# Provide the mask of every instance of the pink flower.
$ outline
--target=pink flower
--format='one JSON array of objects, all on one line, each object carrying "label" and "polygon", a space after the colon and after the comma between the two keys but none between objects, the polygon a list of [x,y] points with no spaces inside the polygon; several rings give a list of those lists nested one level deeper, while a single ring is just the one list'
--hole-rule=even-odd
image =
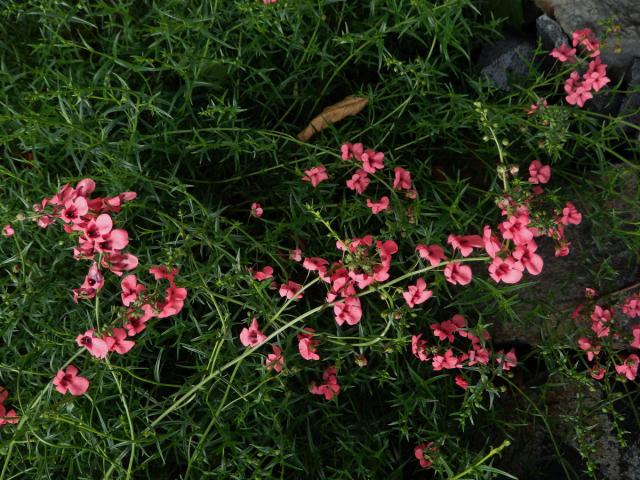
[{"label": "pink flower", "polygon": [[302,261],[302,253],[301,249],[297,248],[292,250],[291,250],[289,254],[289,259],[298,262]]},{"label": "pink flower", "polygon": [[629,381],[633,381],[636,378],[638,369],[638,363],[640,362],[640,358],[635,354],[631,354],[625,358],[622,365],[615,365],[615,369],[617,374],[626,377]]},{"label": "pink flower", "polygon": [[432,366],[434,371],[439,371],[443,369],[454,369],[462,367],[462,363],[460,361],[453,352],[453,349],[448,349],[444,355],[433,355]]},{"label": "pink flower", "polygon": [[258,322],[256,318],[254,317],[249,327],[243,328],[241,332],[239,337],[242,344],[246,347],[253,347],[257,346],[261,344],[266,340],[266,336],[260,331]]},{"label": "pink flower", "polygon": [[392,256],[398,252],[398,246],[396,242],[392,240],[387,240],[383,242],[378,240],[376,243],[376,248],[380,256],[381,260],[383,264],[390,265],[392,260]]},{"label": "pink flower", "polygon": [[499,257],[496,256],[488,269],[492,279],[498,283],[501,281],[505,283],[512,284],[519,282],[522,279],[524,267],[522,264],[510,256],[503,260]]},{"label": "pink flower", "polygon": [[393,189],[400,190],[412,190],[412,181],[410,172],[406,170],[401,167],[395,167],[394,170],[395,175],[393,185]]},{"label": "pink flower", "polygon": [[578,225],[582,220],[582,215],[571,202],[568,202],[562,210],[562,217],[559,221],[564,225],[569,225],[570,223],[574,225]]},{"label": "pink flower", "polygon": [[375,202],[370,199],[366,199],[366,204],[371,210],[373,214],[377,214],[385,210],[389,207],[389,199],[387,196],[383,196],[379,201]]},{"label": "pink flower", "polygon": [[423,278],[419,278],[417,281],[415,287],[414,285],[408,286],[408,290],[402,294],[410,308],[412,308],[416,305],[421,304],[425,302],[432,297],[433,293],[432,291],[426,289],[427,285]]},{"label": "pink flower", "polygon": [[517,359],[514,347],[510,351],[505,354],[502,349],[497,353],[499,354],[496,358],[496,362],[502,365],[503,371],[508,371],[512,368],[517,367]]},{"label": "pink flower", "polygon": [[624,314],[631,318],[635,318],[640,316],[640,297],[636,296],[631,296],[633,297],[628,297],[625,301],[622,306],[622,310]]},{"label": "pink flower", "polygon": [[106,341],[100,338],[94,337],[94,329],[90,329],[83,334],[78,335],[76,339],[76,343],[81,347],[85,347],[89,352],[93,356],[100,359],[104,359],[109,351],[109,347]]},{"label": "pink flower", "polygon": [[257,218],[259,218],[263,216],[264,211],[260,203],[256,202],[252,203],[250,208],[251,212],[251,215]]},{"label": "pink flower", "polygon": [[575,53],[576,55],[576,49],[572,48],[565,44],[562,44],[561,46],[553,49],[549,54],[556,59],[561,62],[565,62],[576,63]]},{"label": "pink flower", "polygon": [[376,170],[382,170],[384,167],[383,159],[384,160],[384,152],[376,152],[372,150],[368,149],[361,155],[361,160],[363,163],[363,167],[364,171],[371,174],[375,174]]},{"label": "pink flower", "polygon": [[262,281],[273,277],[273,268],[269,266],[265,266],[262,270],[257,271],[252,274],[253,278],[258,281]]},{"label": "pink flower", "polygon": [[313,338],[315,334],[313,329],[306,327],[302,330],[306,333],[301,333],[297,335],[298,343],[298,348],[299,352],[303,359],[308,360],[320,360],[320,357],[317,353],[317,346],[319,345],[319,341]]},{"label": "pink flower", "polygon": [[600,55],[600,46],[599,42],[595,36],[594,32],[588,28],[586,28],[581,30],[577,30],[572,33],[572,43],[573,47],[577,47],[578,45],[582,45],[586,50],[590,52],[590,57],[596,57]]},{"label": "pink flower", "polygon": [[467,257],[473,252],[473,248],[481,248],[485,245],[481,236],[475,235],[459,236],[451,234],[448,237],[447,242],[452,246],[453,250],[460,250],[460,252],[463,257]]},{"label": "pink flower", "polygon": [[81,242],[90,242],[94,244],[110,233],[113,227],[113,222],[111,217],[107,214],[102,214],[95,218],[91,218],[83,228],[83,234],[80,240]]},{"label": "pink flower", "polygon": [[444,252],[443,248],[438,245],[424,245],[420,244],[416,246],[416,250],[421,258],[429,261],[432,267],[436,267],[446,258]]},{"label": "pink flower", "polygon": [[138,264],[138,258],[134,255],[127,253],[123,254],[119,253],[114,253],[112,254],[107,254],[102,258],[101,266],[109,269],[113,273],[118,276],[121,276],[124,271],[129,271],[135,269]]},{"label": "pink flower", "polygon": [[456,385],[466,391],[469,385],[467,381],[460,375],[456,375],[455,379],[455,383]]},{"label": "pink flower", "polygon": [[139,294],[147,290],[144,285],[138,283],[137,276],[134,274],[128,275],[121,281],[121,287],[122,291],[121,296],[122,302],[124,306],[129,306],[133,303],[137,301]]},{"label": "pink flower", "polygon": [[327,265],[330,263],[326,259],[318,257],[308,257],[310,258],[305,258],[303,263],[303,267],[309,271],[317,271],[322,276],[327,270]]},{"label": "pink flower", "polygon": [[178,314],[182,309],[184,305],[184,301],[186,298],[188,293],[186,288],[177,287],[175,284],[171,283],[169,287],[165,291],[165,300],[157,305],[159,311],[156,316],[159,318],[164,318]]},{"label": "pink flower", "polygon": [[121,355],[125,354],[132,349],[136,342],[130,340],[126,340],[127,336],[127,332],[122,328],[112,328],[112,335],[104,338],[108,345],[109,351],[115,352]]},{"label": "pink flower", "polygon": [[413,355],[421,361],[428,361],[429,357],[427,350],[427,342],[421,338],[422,334],[412,335],[412,351]]},{"label": "pink flower", "polygon": [[570,76],[565,80],[564,89],[567,94],[565,100],[572,105],[578,105],[579,107],[583,107],[585,102],[594,97],[591,93],[591,85],[585,85],[576,70],[570,74]]},{"label": "pink flower", "polygon": [[457,262],[452,262],[447,264],[444,270],[444,274],[446,279],[449,283],[455,284],[465,285],[471,282],[472,276],[472,272],[470,267],[466,265],[463,265]]},{"label": "pink flower", "polygon": [[154,316],[154,312],[150,304],[145,304],[137,308],[129,308],[126,313],[126,317],[130,321],[122,327],[126,329],[129,336],[134,336],[142,332],[146,327],[146,322]]},{"label": "pink flower", "polygon": [[129,241],[128,232],[122,229],[114,229],[109,232],[96,241],[95,242],[95,247],[97,251],[105,253],[118,253],[127,246]]},{"label": "pink flower", "polygon": [[0,425],[9,424],[15,424],[19,423],[20,419],[14,409],[7,410],[4,404],[4,400],[8,397],[8,392],[0,387]]},{"label": "pink flower", "polygon": [[454,340],[454,334],[466,325],[466,321],[462,315],[456,314],[449,320],[444,321],[440,324],[436,323],[429,326],[433,331],[434,336],[435,336],[441,341],[447,339],[451,344]]},{"label": "pink flower", "polygon": [[355,157],[360,162],[364,151],[363,143],[359,143],[353,144],[348,143],[342,145],[341,148],[342,160],[349,160]]},{"label": "pink flower", "polygon": [[516,249],[513,253],[513,258],[521,263],[531,275],[538,275],[542,270],[544,262],[541,256],[535,253],[537,249],[537,245],[533,240],[526,244],[518,245]]},{"label": "pink flower", "polygon": [[588,361],[593,361],[594,358],[600,354],[600,345],[592,345],[588,338],[584,337],[580,337],[577,342],[580,349],[586,352],[587,357]]},{"label": "pink flower", "polygon": [[438,450],[436,446],[435,447],[433,442],[428,442],[419,445],[414,448],[414,455],[419,461],[420,466],[424,469],[430,468],[433,463],[431,459],[426,457]]},{"label": "pink flower", "polygon": [[314,189],[320,183],[328,179],[326,168],[324,165],[320,165],[304,171],[305,175],[301,181],[310,182]]},{"label": "pink flower", "polygon": [[2,235],[6,238],[8,238],[14,235],[15,233],[14,229],[13,228],[10,224],[6,224],[2,229]]},{"label": "pink flower", "polygon": [[81,221],[83,216],[87,214],[88,210],[88,205],[86,199],[83,197],[78,197],[73,200],[69,199],[69,200],[65,202],[63,210],[61,211],[60,218],[66,223],[77,223]]},{"label": "pink flower", "polygon": [[302,292],[298,293],[303,286],[293,281],[289,281],[286,283],[281,285],[279,289],[279,293],[281,297],[285,297],[288,299],[300,300],[304,294]]},{"label": "pink flower", "polygon": [[597,58],[590,62],[587,71],[583,76],[583,85],[592,89],[597,92],[610,82],[610,80],[606,75],[606,69],[607,65],[601,63],[600,58]]},{"label": "pink flower", "polygon": [[59,370],[53,380],[53,385],[55,385],[58,392],[62,394],[69,392],[76,397],[82,395],[89,389],[89,381],[87,378],[77,375],[78,370],[75,366],[70,364],[65,371]]},{"label": "pink flower", "polygon": [[605,369],[599,366],[594,366],[589,370],[591,377],[597,380],[601,380],[604,376],[606,372]]},{"label": "pink flower", "polygon": [[529,166],[529,170],[530,178],[528,179],[529,183],[534,184],[545,184],[549,182],[551,174],[551,167],[548,165],[544,165],[538,160],[533,160]]},{"label": "pink flower", "polygon": [[362,169],[358,169],[353,175],[350,180],[347,180],[346,185],[349,189],[356,191],[357,194],[363,194],[366,189],[370,183],[370,179],[369,179],[366,171]]},{"label": "pink flower", "polygon": [[172,284],[174,283],[175,277],[179,272],[178,268],[175,267],[170,270],[167,266],[163,265],[153,266],[149,268],[149,273],[153,275],[155,280],[159,280],[166,279]]},{"label": "pink flower", "polygon": [[531,104],[528,110],[527,109],[527,114],[530,116],[536,113],[536,112],[542,105],[544,108],[548,107],[548,103],[546,99],[545,99],[541,101],[543,102],[538,101],[536,104]]},{"label": "pink flower", "polygon": [[349,325],[355,325],[360,322],[362,315],[362,311],[360,299],[357,297],[348,297],[343,302],[339,302],[334,305],[334,312],[336,323],[341,326],[345,322]]},{"label": "pink flower", "polygon": [[272,344],[272,353],[268,354],[265,362],[265,366],[267,370],[274,370],[278,373],[280,373],[284,366],[284,358],[282,355],[282,351],[278,345]]},{"label": "pink flower", "polygon": [[630,341],[630,346],[637,349],[640,349],[640,325],[636,325],[632,327],[632,333],[633,339],[631,343]]},{"label": "pink flower", "polygon": [[528,243],[534,238],[533,232],[528,227],[530,221],[528,215],[512,215],[507,221],[503,222],[499,225],[499,229],[504,239],[512,239],[516,245]]},{"label": "pink flower", "polygon": [[482,239],[485,250],[490,257],[494,258],[498,252],[500,252],[502,248],[502,245],[497,236],[493,235],[490,226],[484,226]]},{"label": "pink flower", "polygon": [[320,385],[316,386],[315,383],[312,383],[309,388],[310,393],[318,395],[324,395],[326,400],[331,400],[334,395],[338,395],[340,391],[340,386],[337,381],[337,371],[335,366],[332,366],[325,369],[323,376],[324,383]]}]

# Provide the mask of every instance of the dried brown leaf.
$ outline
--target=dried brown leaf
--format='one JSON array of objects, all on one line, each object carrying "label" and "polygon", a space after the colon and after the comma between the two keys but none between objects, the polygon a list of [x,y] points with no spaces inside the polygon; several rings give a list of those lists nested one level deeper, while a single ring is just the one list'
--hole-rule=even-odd
[{"label": "dried brown leaf", "polygon": [[348,116],[353,116],[359,113],[368,103],[368,99],[363,97],[351,96],[347,96],[341,101],[322,110],[320,114],[313,118],[307,127],[296,136],[300,141],[308,141],[311,137],[325,128],[329,125],[340,121]]}]

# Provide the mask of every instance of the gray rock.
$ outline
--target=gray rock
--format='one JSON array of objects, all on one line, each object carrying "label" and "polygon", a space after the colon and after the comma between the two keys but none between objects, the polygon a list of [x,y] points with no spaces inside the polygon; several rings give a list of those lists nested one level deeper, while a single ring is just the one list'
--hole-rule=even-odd
[{"label": "gray rock", "polygon": [[[575,30],[590,27],[603,42],[602,49],[602,61],[609,66],[609,76],[615,79],[620,79],[626,70],[640,50],[640,1],[636,0],[546,0],[549,10],[554,12],[554,16],[565,32],[569,35]],[[620,25],[620,31],[616,33],[609,33],[608,38],[604,39],[606,31],[613,24]]]},{"label": "gray rock", "polygon": [[622,103],[619,114],[621,116],[625,116],[624,120],[640,127],[640,58],[635,58],[633,63],[629,71],[629,79],[627,89],[631,92],[627,94]]},{"label": "gray rock", "polygon": [[559,24],[545,13],[536,19],[536,27],[538,35],[542,42],[544,49],[549,51],[564,44],[569,46],[569,39]]},{"label": "gray rock", "polygon": [[528,75],[530,62],[533,60],[533,50],[532,46],[528,41],[515,37],[508,37],[492,45],[488,45],[483,48],[480,54],[479,63],[481,67],[481,73],[496,87],[505,91],[509,90],[510,78],[525,77]]}]

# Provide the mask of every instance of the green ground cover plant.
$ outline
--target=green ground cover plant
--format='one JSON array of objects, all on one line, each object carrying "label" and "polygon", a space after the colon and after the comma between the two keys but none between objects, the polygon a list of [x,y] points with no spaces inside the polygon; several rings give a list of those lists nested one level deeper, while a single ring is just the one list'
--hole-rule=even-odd
[{"label": "green ground cover plant", "polygon": [[[470,0],[294,1],[109,1],[72,3],[45,0],[4,3],[0,11],[0,96],[1,194],[0,359],[0,478],[230,478],[515,478],[506,459],[523,433],[540,428],[549,448],[538,460],[539,472],[557,472],[558,478],[599,478],[599,427],[605,417],[621,446],[639,429],[636,379],[640,330],[622,319],[640,316],[638,289],[632,282],[617,287],[624,270],[638,261],[638,128],[625,117],[613,118],[581,107],[594,96],[622,93],[622,82],[607,82],[596,52],[598,39],[578,32],[575,45],[555,51],[552,69],[538,68],[551,54],[539,45],[529,73],[507,92],[495,90],[481,75],[475,61],[481,47],[502,37],[506,26],[484,3]],[[577,279],[531,302],[548,264],[581,258],[563,268],[590,282],[583,299],[561,306],[551,299],[578,285]],[[320,111],[350,96],[367,100],[364,108],[302,141],[297,136]],[[526,345],[496,337],[496,324],[537,330],[540,340]],[[557,416],[554,404],[569,391],[575,409]],[[586,244],[606,253],[596,262]],[[558,431],[577,439],[569,447]]]}]

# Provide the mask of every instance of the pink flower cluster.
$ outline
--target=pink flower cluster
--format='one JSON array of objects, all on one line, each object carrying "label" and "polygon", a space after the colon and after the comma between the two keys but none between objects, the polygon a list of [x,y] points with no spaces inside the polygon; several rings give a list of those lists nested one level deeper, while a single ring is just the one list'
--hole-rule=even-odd
[{"label": "pink flower cluster", "polygon": [[587,70],[581,75],[578,70],[574,70],[566,80],[564,85],[564,89],[567,94],[565,98],[568,104],[583,107],[586,101],[594,97],[592,92],[597,92],[610,82],[606,71],[607,65],[602,63],[600,59],[600,45],[594,34],[589,28],[573,32],[572,39],[573,49],[566,44],[554,49],[549,54],[561,62],[576,63],[578,60],[576,56],[577,47],[582,47],[589,57],[595,58],[588,63]]},{"label": "pink flower cluster", "polygon": [[[478,364],[488,365],[490,361],[491,351],[485,346],[485,342],[490,339],[489,333],[483,329],[479,336],[473,333],[467,326],[465,318],[461,314],[456,314],[451,319],[430,325],[434,339],[432,347],[423,337],[422,333],[412,336],[411,345],[411,350],[414,356],[422,362],[430,362],[434,371],[449,370],[460,370],[465,367],[471,367]],[[502,367],[502,371],[507,371],[517,365],[516,350],[512,349],[505,354],[501,349],[494,357],[495,363]],[[457,337],[464,338],[471,344],[463,348],[459,345],[453,346]],[[468,386],[468,382],[459,375],[456,379],[456,384],[465,390]],[[446,340],[447,344],[442,345]]]},{"label": "pink flower cluster", "polygon": [[20,420],[16,413],[14,409],[9,409],[5,406],[5,402],[7,399],[9,394],[7,390],[0,386],[0,426],[7,424],[17,424]]},{"label": "pink flower cluster", "polygon": [[[115,228],[112,215],[119,212],[123,203],[136,198],[136,192],[125,192],[111,198],[90,197],[97,185],[90,179],[83,179],[75,187],[64,185],[52,198],[45,198],[33,208],[38,214],[38,224],[44,229],[58,219],[62,221],[64,230],[76,239],[77,244],[73,251],[75,260],[87,260],[92,263],[81,287],[73,290],[74,302],[95,298],[105,284],[104,272],[109,271],[118,277],[138,267],[138,257],[124,251],[130,241],[127,230]],[[170,269],[164,266],[154,266],[149,269],[156,281],[167,280],[169,284],[162,295],[158,290],[147,294],[147,286],[139,282],[137,274],[129,274],[120,281],[122,306],[120,310],[126,323],[119,327],[113,327],[107,332],[97,335],[94,329],[89,329],[76,337],[76,343],[98,359],[104,359],[111,352],[123,355],[133,348],[135,341],[127,339],[142,332],[150,318],[164,318],[177,314],[182,310],[188,291],[174,283],[178,268]],[[78,369],[70,364],[66,371],[59,370],[53,382],[60,394],[69,392],[73,395],[82,395],[88,390],[89,382],[86,378],[77,375]]]},{"label": "pink flower cluster", "polygon": [[[577,345],[585,354],[588,362],[593,362],[590,368],[590,375],[597,380],[602,380],[606,373],[606,369],[603,365],[602,356],[605,345],[609,345],[612,340],[618,341],[623,335],[617,327],[615,320],[615,313],[613,308],[607,308],[596,304],[589,317],[590,323],[589,334],[578,338]],[[614,364],[614,369],[619,376],[631,381],[636,380],[640,358],[636,353],[621,356]],[[623,302],[623,312],[633,318],[640,312],[636,310],[637,296],[630,296]],[[631,328],[631,339],[627,342],[631,348],[640,350],[640,325],[636,325]],[[572,314],[573,320],[579,320],[582,316],[583,305],[579,305]],[[595,296],[595,292],[591,289],[587,289],[587,298],[592,300]]]}]

